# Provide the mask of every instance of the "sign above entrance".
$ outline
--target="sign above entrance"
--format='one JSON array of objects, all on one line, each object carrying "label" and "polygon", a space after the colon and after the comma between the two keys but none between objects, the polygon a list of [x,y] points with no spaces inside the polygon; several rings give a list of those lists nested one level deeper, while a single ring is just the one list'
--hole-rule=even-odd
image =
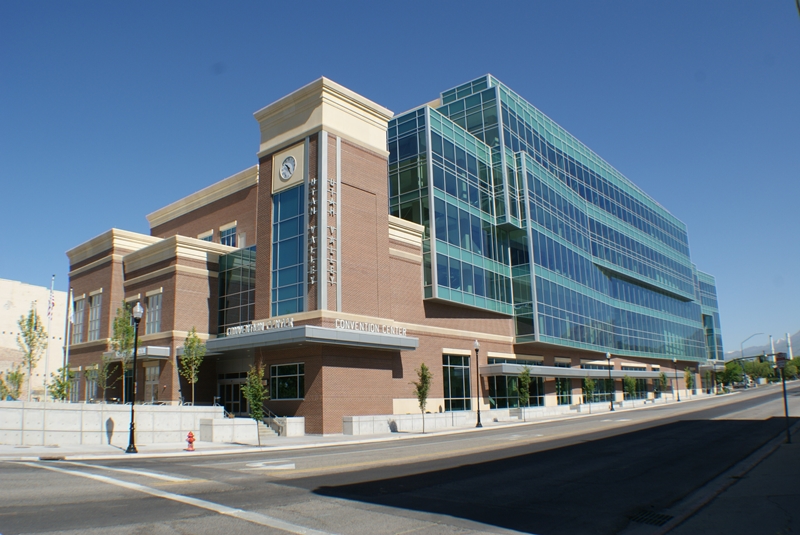
[{"label": "sign above entrance", "polygon": [[226,328],[226,336],[233,336],[269,330],[276,329],[290,328],[294,327],[293,322],[293,317],[287,318],[261,321],[249,324]]},{"label": "sign above entrance", "polygon": [[396,327],[391,325],[366,322],[353,321],[340,319],[335,319],[335,329],[346,330],[360,331],[380,334],[384,334],[406,336],[406,328]]}]

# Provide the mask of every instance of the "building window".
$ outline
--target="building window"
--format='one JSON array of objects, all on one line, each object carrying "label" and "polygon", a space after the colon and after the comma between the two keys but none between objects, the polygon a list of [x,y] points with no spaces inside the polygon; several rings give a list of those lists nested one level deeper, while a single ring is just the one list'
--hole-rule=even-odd
[{"label": "building window", "polygon": [[98,380],[98,367],[87,369],[84,375],[85,383],[85,401],[89,402],[93,401],[97,398]]},{"label": "building window", "polygon": [[[624,396],[624,400],[647,399],[647,383],[645,379],[639,378],[633,378],[626,376],[623,380]],[[623,367],[623,371],[627,368]]]},{"label": "building window", "polygon": [[89,297],[89,324],[87,341],[91,341],[98,340],[100,336],[102,293],[98,293]]},{"label": "building window", "polygon": [[162,299],[162,293],[157,293],[159,294],[152,295],[147,298],[146,334],[158,333],[160,330]]},{"label": "building window", "polygon": [[297,364],[275,365],[271,366],[270,371],[270,395],[271,399],[304,399],[304,363],[295,363]]},{"label": "building window", "polygon": [[80,392],[79,388],[80,382],[80,371],[75,371],[73,377],[69,381],[68,396],[69,402],[74,403],[79,402],[79,396]]},{"label": "building window", "polygon": [[492,376],[488,377],[489,389],[489,400],[491,409],[508,408],[515,408],[520,406],[518,377],[512,376]]},{"label": "building window", "polygon": [[203,241],[212,242],[213,240],[213,230],[212,230],[205,232],[197,236],[198,239]]},{"label": "building window", "polygon": [[144,401],[147,403],[153,403],[158,401],[160,366],[157,362],[154,366],[149,366],[145,367],[145,396]]},{"label": "building window", "polygon": [[237,246],[236,233],[236,226],[233,226],[224,230],[220,230],[220,244],[235,247]]},{"label": "building window", "polygon": [[556,378],[555,381],[556,385],[557,401],[558,405],[571,405],[571,378]]},{"label": "building window", "polygon": [[444,395],[445,411],[471,410],[470,373],[470,357],[465,356],[443,355],[443,373]]},{"label": "building window", "polygon": [[83,339],[84,321],[84,311],[85,299],[81,298],[74,301],[73,308],[73,314],[72,337],[71,344],[77,344],[81,343]]},{"label": "building window", "polygon": [[272,315],[277,316],[304,311],[305,267],[304,259],[306,230],[304,220],[304,188],[303,185],[279,192],[273,197],[272,274]]},{"label": "building window", "polygon": [[[489,378],[489,384],[490,408],[515,408],[521,405],[526,406],[524,401],[520,402],[519,395],[519,381],[518,376],[498,376]],[[544,382],[542,377],[530,377],[528,406],[544,406]],[[488,364],[514,364],[525,367],[542,366],[543,362],[539,360],[515,359],[500,357],[488,357]]]}]

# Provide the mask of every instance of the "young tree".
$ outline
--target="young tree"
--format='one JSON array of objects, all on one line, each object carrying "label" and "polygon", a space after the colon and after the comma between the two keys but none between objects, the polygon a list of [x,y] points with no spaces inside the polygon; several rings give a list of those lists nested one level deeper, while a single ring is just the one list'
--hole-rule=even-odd
[{"label": "young tree", "polygon": [[6,392],[3,396],[4,400],[9,394],[14,400],[18,400],[21,394],[22,385],[24,380],[24,373],[21,364],[14,369],[8,372],[6,375],[5,381],[2,381],[2,377],[0,377],[0,383],[4,382],[4,385]]},{"label": "young tree", "polygon": [[110,357],[106,356],[103,356],[101,361],[95,370],[91,370],[93,373],[87,377],[92,378],[97,381],[97,385],[101,392],[101,398],[104,403],[106,400],[106,390],[110,388],[118,381],[123,378],[120,376],[115,376],[112,369],[113,363]]},{"label": "young tree", "polygon": [[525,420],[525,408],[530,404],[531,398],[531,370],[529,367],[525,366],[520,373],[517,382],[519,390],[519,411],[522,415],[522,419]]},{"label": "young tree", "polygon": [[[113,322],[112,331],[111,346],[120,360],[122,387],[122,402],[125,403],[128,397],[134,398],[132,392],[126,397],[126,390],[125,373],[129,366],[132,359],[132,353],[134,342],[135,328],[132,320],[131,305],[123,301],[122,307],[117,309],[116,317]],[[105,397],[105,388],[104,390],[104,399]]]},{"label": "young tree", "polygon": [[583,388],[585,403],[592,403],[594,400],[594,394],[596,387],[596,383],[594,379],[588,378],[583,378]]},{"label": "young tree", "polygon": [[258,421],[263,421],[264,415],[263,403],[269,399],[268,389],[264,384],[264,369],[260,366],[256,367],[251,365],[247,375],[246,382],[242,389],[244,397],[248,400],[251,418]]},{"label": "young tree", "polygon": [[422,414],[422,432],[425,433],[425,424],[424,426],[425,417],[424,416],[432,380],[432,373],[426,365],[425,363],[421,363],[420,367],[415,370],[417,374],[418,380],[411,383],[415,386],[415,394],[418,400],[420,409]]},{"label": "young tree", "polygon": [[685,386],[688,392],[689,391],[693,390],[695,382],[694,374],[690,368],[685,367],[684,372]]},{"label": "young tree", "polygon": [[191,393],[192,405],[194,405],[195,399],[195,385],[198,380],[200,370],[206,351],[206,346],[197,335],[196,328],[194,326],[184,342],[184,347],[183,354],[180,358],[180,373],[191,385]]},{"label": "young tree", "polygon": [[519,394],[520,406],[521,408],[529,406],[530,390],[531,381],[530,368],[526,365],[518,377],[519,389]]},{"label": "young tree", "polygon": [[60,367],[56,373],[51,373],[51,380],[48,385],[48,390],[51,396],[54,401],[64,401],[68,399],[70,391],[72,379],[75,377],[75,373]]},{"label": "young tree", "polygon": [[623,380],[623,385],[625,397],[626,395],[628,399],[634,399],[636,391],[636,381],[634,378],[624,375]]},{"label": "young tree", "polygon": [[28,382],[28,402],[31,398],[31,386],[30,382],[32,375],[32,369],[40,359],[47,346],[47,338],[48,336],[36,311],[33,302],[27,316],[23,315],[18,319],[19,332],[17,336],[17,343],[23,354],[22,366],[27,368]]},{"label": "young tree", "polygon": [[665,372],[661,372],[658,377],[659,384],[660,388],[661,393],[666,392],[666,391],[668,387],[668,378]]}]

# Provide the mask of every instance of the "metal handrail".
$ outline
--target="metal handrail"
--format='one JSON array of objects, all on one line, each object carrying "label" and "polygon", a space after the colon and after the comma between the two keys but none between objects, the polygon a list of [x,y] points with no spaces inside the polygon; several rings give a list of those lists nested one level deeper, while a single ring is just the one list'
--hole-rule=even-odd
[{"label": "metal handrail", "polygon": [[279,433],[280,436],[285,436],[286,421],[286,417],[281,417],[274,413],[262,403],[262,407],[265,412],[264,422],[266,425],[268,419],[277,424],[280,430]]}]

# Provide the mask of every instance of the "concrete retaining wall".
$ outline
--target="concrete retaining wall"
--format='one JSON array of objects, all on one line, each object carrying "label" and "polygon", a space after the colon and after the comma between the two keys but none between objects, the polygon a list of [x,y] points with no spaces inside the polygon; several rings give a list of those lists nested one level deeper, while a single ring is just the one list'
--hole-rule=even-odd
[{"label": "concrete retaining wall", "polygon": [[266,418],[265,422],[274,432],[280,436],[290,437],[301,436],[305,436],[305,417],[278,417],[276,418]]},{"label": "concrete retaining wall", "polygon": [[[130,405],[7,401],[0,401],[0,444],[15,445],[31,445],[108,444],[124,447],[129,443]],[[201,419],[224,419],[223,407],[210,407],[135,405],[135,439],[137,444],[180,442],[184,441],[189,431],[199,434]]]},{"label": "concrete retaining wall", "polygon": [[[422,414],[406,414],[402,415],[347,416],[343,417],[343,435],[364,435],[394,432],[422,432]],[[441,429],[466,426],[471,422],[476,422],[476,413],[468,411],[425,414],[425,431],[431,431]]]},{"label": "concrete retaining wall", "polygon": [[258,424],[255,420],[248,418],[228,418],[218,419],[202,418],[199,424],[199,440],[208,442],[250,444],[258,444]]}]

